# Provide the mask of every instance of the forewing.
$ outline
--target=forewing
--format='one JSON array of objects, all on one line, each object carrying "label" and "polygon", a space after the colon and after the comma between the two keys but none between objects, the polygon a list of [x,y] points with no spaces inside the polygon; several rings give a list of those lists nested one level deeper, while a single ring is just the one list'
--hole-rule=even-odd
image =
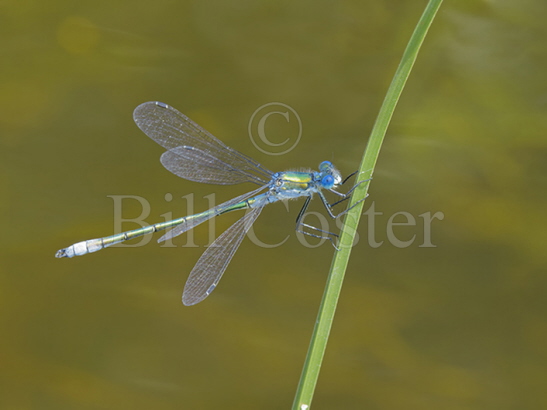
[{"label": "forewing", "polygon": [[[240,170],[244,175],[252,174],[263,183],[270,180],[272,172],[266,169],[249,157],[226,145],[190,119],[172,107],[160,102],[149,102],[139,105],[134,112],[134,119],[139,128],[148,136],[169,151],[174,150],[173,156],[167,155],[171,159],[184,153],[177,147],[192,147],[208,154],[209,158],[215,158],[218,164],[222,163],[227,164],[228,169]],[[188,166],[193,166],[197,167],[205,161],[203,155],[190,155],[188,160],[190,161]],[[194,178],[200,182],[208,182],[207,179],[201,180]],[[182,175],[190,175],[186,171]],[[251,179],[250,182],[257,182]],[[171,164],[170,160],[166,162]],[[246,178],[245,182],[250,180]]]},{"label": "forewing", "polygon": [[183,304],[187,306],[197,304],[207,297],[216,287],[228,265],[241,243],[245,235],[261,212],[265,202],[255,208],[253,208],[218,237],[213,243],[202,255],[191,272],[184,288],[182,299]]}]

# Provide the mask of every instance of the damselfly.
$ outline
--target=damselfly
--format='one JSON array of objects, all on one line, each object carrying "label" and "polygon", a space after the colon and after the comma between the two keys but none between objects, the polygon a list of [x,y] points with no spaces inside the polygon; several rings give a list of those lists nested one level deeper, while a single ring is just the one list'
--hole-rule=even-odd
[{"label": "damselfly", "polygon": [[[305,201],[296,221],[296,231],[318,238],[326,237],[336,246],[333,240],[337,235],[304,223],[303,218],[313,194],[317,194],[331,217],[336,218],[332,211],[333,206],[346,200],[357,185],[344,194],[334,190],[350,177],[343,181],[340,173],[329,160],[321,163],[318,171],[301,172],[291,171],[273,173],[249,157],[229,147],[184,115],[168,105],[158,102],[147,102],[137,107],[134,112],[134,121],[143,132],[167,150],[161,157],[161,162],[165,168],[178,176],[191,181],[222,185],[228,185],[248,182],[258,184],[259,188],[214,207],[204,212],[164,222],[106,237],[79,242],[56,252],[56,258],[80,256],[143,235],[171,228],[158,242],[165,241],[191,229],[215,216],[236,210],[249,209],[244,215],[216,239],[204,252],[192,270],[184,288],[182,300],[185,305],[193,305],[203,300],[214,290],[248,230],[260,214],[265,205],[282,200],[305,197]],[[330,204],[321,190],[327,190],[339,196],[339,200]]]}]

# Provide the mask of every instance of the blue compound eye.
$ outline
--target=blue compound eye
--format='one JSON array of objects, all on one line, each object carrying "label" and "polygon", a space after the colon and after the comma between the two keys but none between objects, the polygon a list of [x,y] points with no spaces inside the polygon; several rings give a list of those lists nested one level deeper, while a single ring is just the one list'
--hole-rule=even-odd
[{"label": "blue compound eye", "polygon": [[326,175],[321,179],[321,183],[324,187],[328,188],[333,186],[334,184],[334,177],[331,175]]},{"label": "blue compound eye", "polygon": [[329,161],[324,161],[320,163],[319,168],[320,171],[324,171],[332,168],[332,163]]}]

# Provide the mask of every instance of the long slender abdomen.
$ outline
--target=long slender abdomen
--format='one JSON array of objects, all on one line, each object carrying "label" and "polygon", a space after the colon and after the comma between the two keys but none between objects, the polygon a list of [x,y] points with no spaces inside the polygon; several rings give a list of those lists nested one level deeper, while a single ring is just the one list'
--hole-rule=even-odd
[{"label": "long slender abdomen", "polygon": [[[216,207],[201,213],[165,222],[160,223],[110,236],[106,237],[88,240],[76,243],[66,248],[57,251],[55,257],[60,258],[79,256],[98,251],[104,248],[138,237],[144,235],[164,230],[170,228],[175,228],[159,239],[159,242],[169,239],[197,226],[213,217],[224,213],[251,207],[261,198],[268,194],[262,194],[244,201],[231,205],[222,204]],[[273,202],[276,198],[272,196],[268,202]]]},{"label": "long slender abdomen", "polygon": [[137,237],[180,225],[186,221],[187,217],[181,218],[166,222],[159,223],[145,227],[102,238],[92,239],[76,243],[66,248],[64,248],[58,251],[55,256],[59,258],[79,256],[98,251],[102,249]]}]

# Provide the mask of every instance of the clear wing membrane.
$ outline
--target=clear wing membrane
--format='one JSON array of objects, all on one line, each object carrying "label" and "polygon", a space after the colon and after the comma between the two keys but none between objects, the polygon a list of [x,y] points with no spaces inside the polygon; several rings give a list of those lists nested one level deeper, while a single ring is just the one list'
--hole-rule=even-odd
[{"label": "clear wing membrane", "polygon": [[200,302],[204,299],[215,289],[228,265],[241,243],[245,235],[260,214],[264,206],[268,202],[264,201],[256,207],[252,209],[236,222],[215,240],[211,246],[207,248],[200,258],[191,272],[185,286],[182,299],[183,304],[188,306],[196,304]]},{"label": "clear wing membrane", "polygon": [[256,195],[261,191],[267,188],[267,186],[263,186],[253,191],[249,192],[225,202],[209,210],[208,212],[194,218],[189,218],[183,223],[175,227],[158,239],[158,242],[162,242],[175,237],[187,231],[208,220],[222,212],[222,210],[229,208]]},{"label": "clear wing membrane", "polygon": [[195,147],[183,146],[179,146],[163,153],[160,159],[163,166],[174,174],[182,178],[192,181],[222,185],[226,185],[237,184],[247,182],[253,182],[262,185],[267,182],[250,171],[235,168],[232,164],[227,163],[207,152]]},{"label": "clear wing membrane", "polygon": [[134,112],[134,119],[139,128],[148,136],[169,151],[162,155],[162,164],[170,171],[183,178],[198,182],[224,185],[251,182],[261,185],[266,184],[271,178],[272,172],[266,169],[249,157],[229,147],[183,114],[170,106],[159,102],[149,102],[139,105]]}]

